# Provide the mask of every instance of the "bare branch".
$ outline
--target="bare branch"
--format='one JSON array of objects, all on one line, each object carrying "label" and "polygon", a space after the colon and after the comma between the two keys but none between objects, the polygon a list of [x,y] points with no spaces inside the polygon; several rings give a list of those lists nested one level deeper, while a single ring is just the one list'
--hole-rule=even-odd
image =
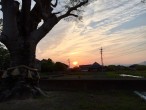
[{"label": "bare branch", "polygon": [[[88,3],[88,0],[81,2],[75,6],[70,8],[69,9],[65,14],[58,17],[59,21],[60,20],[64,18],[69,16],[73,16],[75,14],[70,13],[73,11],[78,9],[76,8],[78,8]],[[77,17],[79,16],[74,16]]]},{"label": "bare branch", "polygon": [[37,6],[42,10],[42,2],[39,0],[33,0],[35,1]]},{"label": "bare branch", "polygon": [[31,7],[31,0],[22,0],[22,8],[21,12],[23,13],[25,17],[29,15]]},{"label": "bare branch", "polygon": [[[87,2],[88,4],[88,0],[86,0],[83,2],[77,3],[76,6],[70,8],[66,13],[66,14],[63,15],[58,18],[56,16],[56,12],[55,14],[50,12],[52,12],[51,8],[52,10],[51,4],[48,4],[45,6],[43,6],[41,5],[47,2],[45,1],[47,0],[34,0],[36,1],[36,5],[32,11],[33,13],[31,14],[37,13],[40,15],[38,16],[37,14],[38,19],[42,19],[44,16],[42,15],[47,13],[52,14],[48,16],[46,20],[45,18],[43,25],[37,29],[32,32],[30,36],[31,41],[34,41],[36,44],[49,32],[59,21],[60,20],[63,18],[68,17],[66,16],[71,16],[78,17],[78,15],[76,14],[70,13],[75,10],[76,10],[80,7],[86,4]],[[49,11],[47,10],[46,12],[46,9],[50,9]],[[59,0],[55,1],[58,2],[58,1]],[[38,23],[37,21],[36,25]],[[49,3],[48,0],[47,1]],[[42,2],[44,1],[44,3]]]},{"label": "bare branch", "polygon": [[50,4],[54,7],[56,7],[58,3],[58,0],[56,0],[55,4],[51,4],[53,3]]},{"label": "bare branch", "polygon": [[31,0],[22,0],[22,8],[20,16],[20,20],[23,25],[22,24],[23,27],[22,28],[23,32],[22,30],[23,33],[21,34],[26,35],[29,33],[30,29],[30,22],[29,24],[30,20],[30,16],[31,4]]},{"label": "bare branch", "polygon": [[17,10],[17,7],[18,9],[17,4],[15,4],[14,0],[1,0],[2,4],[3,18],[3,33],[6,34],[8,34],[6,35],[10,38],[8,39],[13,39],[13,40],[15,39],[11,37],[13,36],[17,36],[18,34],[17,22],[16,18],[17,20],[16,16],[17,12],[16,14]]},{"label": "bare branch", "polygon": [[[42,18],[41,11],[37,3],[32,10],[30,14],[31,19],[30,17],[31,20],[30,24],[31,22],[31,29],[32,31],[36,29],[37,29],[38,24],[40,23]],[[37,16],[37,17],[36,18],[36,16]]]},{"label": "bare branch", "polygon": [[[52,15],[53,7],[52,9],[52,5],[51,1],[53,0],[35,0],[36,3],[41,11],[41,14],[44,21],[45,21]],[[58,1],[59,0],[57,0],[57,1]],[[57,4],[56,3],[56,5],[57,5]]]},{"label": "bare branch", "polygon": [[55,15],[53,14],[57,15],[55,14],[60,14],[62,12],[56,12],[51,14]]},{"label": "bare branch", "polygon": [[68,16],[72,16],[77,17],[79,16],[75,14],[71,14]]},{"label": "bare branch", "polygon": [[40,28],[32,32],[31,35],[30,39],[34,41],[35,41],[36,45],[50,30],[59,22],[56,16],[55,15],[51,17],[45,22],[43,24]]}]

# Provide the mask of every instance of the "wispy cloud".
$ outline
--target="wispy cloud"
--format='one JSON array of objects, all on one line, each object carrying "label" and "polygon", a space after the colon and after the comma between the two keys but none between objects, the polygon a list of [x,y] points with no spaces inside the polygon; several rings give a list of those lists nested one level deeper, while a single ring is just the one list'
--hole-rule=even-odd
[{"label": "wispy cloud", "polygon": [[120,63],[131,63],[140,62],[145,59],[145,55],[146,53],[145,49],[146,45],[146,24],[145,20],[146,16],[146,9],[145,4],[141,3],[140,0],[99,0],[86,7],[83,21],[78,23],[74,22],[67,22],[62,20],[40,43],[37,48],[37,56],[39,59],[46,58],[51,58],[54,60],[58,60],[66,62],[69,57],[72,60],[79,60],[80,64],[87,63],[91,63],[95,61],[100,62],[100,55],[99,50],[102,46],[104,50],[104,54],[105,64]]}]

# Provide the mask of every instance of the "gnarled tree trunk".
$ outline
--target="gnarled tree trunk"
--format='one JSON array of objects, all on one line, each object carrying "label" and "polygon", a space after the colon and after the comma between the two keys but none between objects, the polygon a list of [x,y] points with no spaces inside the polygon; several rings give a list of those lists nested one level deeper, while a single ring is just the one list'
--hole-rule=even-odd
[{"label": "gnarled tree trunk", "polygon": [[[16,44],[12,45],[15,47],[10,48],[12,47],[8,48],[8,49],[10,53],[11,62],[10,66],[11,64],[11,67],[13,67],[21,65],[25,65],[30,67],[35,68],[35,57],[36,59],[35,55],[36,49],[36,45],[32,44],[34,43],[28,42],[23,42],[25,43],[20,43],[20,45]],[[17,46],[14,46],[15,45]]]},{"label": "gnarled tree trunk", "polygon": [[18,40],[16,43],[15,41],[13,45],[11,42],[9,46],[8,44],[8,49],[10,53],[11,63],[11,67],[7,70],[6,70],[2,76],[2,81],[0,91],[0,101],[5,101],[11,99],[21,99],[32,98],[41,95],[46,95],[41,90],[39,87],[39,74],[37,70],[36,68],[35,70],[35,57],[36,45],[35,45],[31,42],[22,42]]},{"label": "gnarled tree trunk", "polygon": [[[35,68],[35,56],[36,46],[38,43],[60,20],[66,17],[70,16],[79,17],[74,11],[77,11],[79,7],[80,7],[88,3],[88,0],[78,1],[79,2],[70,0],[71,3],[66,6],[66,10],[59,16],[56,15],[60,13],[60,12],[53,13],[53,8],[57,6],[57,4],[58,0],[56,0],[56,3],[54,4],[51,3],[52,0],[33,0],[35,3],[34,7],[31,9],[32,0],[1,0],[0,5],[2,6],[3,18],[3,28],[2,32],[0,36],[0,42],[2,42],[8,49],[10,53],[11,63],[11,68],[4,72],[2,76],[2,85],[0,88],[0,101],[7,100],[13,98],[23,98],[34,97],[38,95],[39,94],[46,95],[39,89],[38,85],[39,77],[37,70]],[[38,27],[41,20],[44,20],[43,24],[39,27]],[[20,6],[20,1],[22,2],[22,6]]]}]

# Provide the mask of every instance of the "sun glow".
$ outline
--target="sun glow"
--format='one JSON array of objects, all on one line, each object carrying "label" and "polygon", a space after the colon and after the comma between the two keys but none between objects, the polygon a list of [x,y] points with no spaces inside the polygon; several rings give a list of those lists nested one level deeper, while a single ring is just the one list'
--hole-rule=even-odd
[{"label": "sun glow", "polygon": [[76,66],[78,65],[78,62],[77,61],[73,61],[73,65]]}]

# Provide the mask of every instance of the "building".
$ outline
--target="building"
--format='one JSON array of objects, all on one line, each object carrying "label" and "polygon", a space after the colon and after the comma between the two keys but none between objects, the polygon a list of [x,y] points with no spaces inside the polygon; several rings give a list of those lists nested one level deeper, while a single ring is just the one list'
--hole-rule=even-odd
[{"label": "building", "polygon": [[84,72],[89,71],[101,71],[101,68],[102,66],[96,62],[95,63],[87,65],[79,65],[79,67],[81,71],[86,71]]},{"label": "building", "polygon": [[90,64],[88,65],[79,65],[80,70],[85,72],[88,71],[90,70],[88,69],[92,66]]}]

